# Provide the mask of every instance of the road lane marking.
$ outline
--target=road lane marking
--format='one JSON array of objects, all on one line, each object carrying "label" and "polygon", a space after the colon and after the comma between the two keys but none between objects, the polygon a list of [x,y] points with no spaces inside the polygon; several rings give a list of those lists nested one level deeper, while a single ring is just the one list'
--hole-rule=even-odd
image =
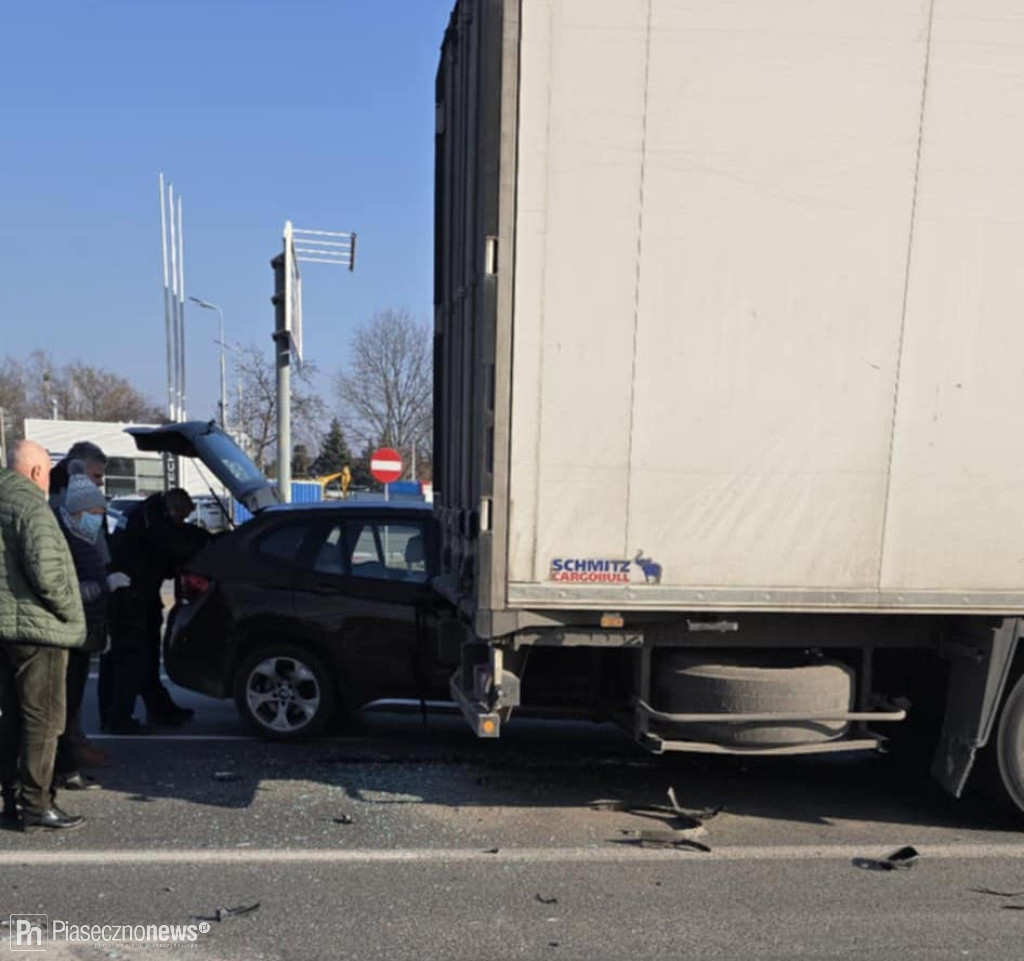
[{"label": "road lane marking", "polygon": [[128,741],[145,743],[159,741],[260,741],[264,739],[256,736],[234,735],[172,735],[168,734],[124,735],[93,733],[87,733],[86,736],[89,741]]},{"label": "road lane marking", "polygon": [[[857,857],[884,856],[884,850],[896,846],[897,842],[879,845],[723,846],[706,853],[644,848],[628,845],[558,848],[503,848],[494,853],[477,848],[343,849],[253,849],[249,848],[92,850],[28,851],[0,851],[0,865],[69,867],[77,865],[225,865],[311,863],[364,864],[453,863],[617,863],[647,861],[798,861],[849,860]],[[1024,844],[967,844],[916,845],[922,859],[947,860],[1024,860]]]}]

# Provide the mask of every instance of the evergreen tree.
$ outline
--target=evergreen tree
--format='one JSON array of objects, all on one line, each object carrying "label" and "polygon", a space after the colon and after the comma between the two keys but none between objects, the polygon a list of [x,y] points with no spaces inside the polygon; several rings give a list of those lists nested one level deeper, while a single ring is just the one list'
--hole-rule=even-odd
[{"label": "evergreen tree", "polygon": [[331,422],[329,429],[323,437],[319,454],[312,464],[310,469],[313,476],[323,476],[339,472],[346,465],[352,465],[353,458],[344,437],[339,419],[335,417]]},{"label": "evergreen tree", "polygon": [[351,485],[352,489],[379,489],[380,485],[373,478],[370,472],[370,464],[373,451],[377,448],[378,444],[367,444],[362,454],[352,462],[351,467],[352,478]]}]

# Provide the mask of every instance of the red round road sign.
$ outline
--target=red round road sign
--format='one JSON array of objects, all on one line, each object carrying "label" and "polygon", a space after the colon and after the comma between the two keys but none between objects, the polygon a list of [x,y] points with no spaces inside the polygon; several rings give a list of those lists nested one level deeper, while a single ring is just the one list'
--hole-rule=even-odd
[{"label": "red round road sign", "polygon": [[375,450],[371,456],[371,475],[380,483],[386,484],[396,481],[401,477],[402,469],[402,463],[400,454],[392,448],[385,447]]}]

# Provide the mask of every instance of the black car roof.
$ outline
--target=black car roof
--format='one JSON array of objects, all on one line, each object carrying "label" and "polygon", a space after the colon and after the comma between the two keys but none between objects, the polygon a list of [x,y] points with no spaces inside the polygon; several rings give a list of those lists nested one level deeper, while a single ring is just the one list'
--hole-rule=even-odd
[{"label": "black car roof", "polygon": [[276,504],[265,508],[262,514],[274,514],[304,510],[317,511],[362,512],[366,511],[395,512],[408,511],[425,513],[432,511],[432,505],[426,502],[412,501],[381,501],[363,501],[351,502],[323,501],[300,503]]}]

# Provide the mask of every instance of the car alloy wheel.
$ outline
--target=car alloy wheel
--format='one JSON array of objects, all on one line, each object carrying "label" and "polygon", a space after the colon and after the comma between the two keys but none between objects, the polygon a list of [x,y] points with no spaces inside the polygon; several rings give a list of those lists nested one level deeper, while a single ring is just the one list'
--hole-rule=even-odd
[{"label": "car alloy wheel", "polygon": [[313,736],[321,731],[333,712],[334,700],[330,678],[316,657],[295,645],[272,645],[254,652],[246,661],[236,677],[236,704],[245,718],[259,733],[274,739],[285,740]]}]

